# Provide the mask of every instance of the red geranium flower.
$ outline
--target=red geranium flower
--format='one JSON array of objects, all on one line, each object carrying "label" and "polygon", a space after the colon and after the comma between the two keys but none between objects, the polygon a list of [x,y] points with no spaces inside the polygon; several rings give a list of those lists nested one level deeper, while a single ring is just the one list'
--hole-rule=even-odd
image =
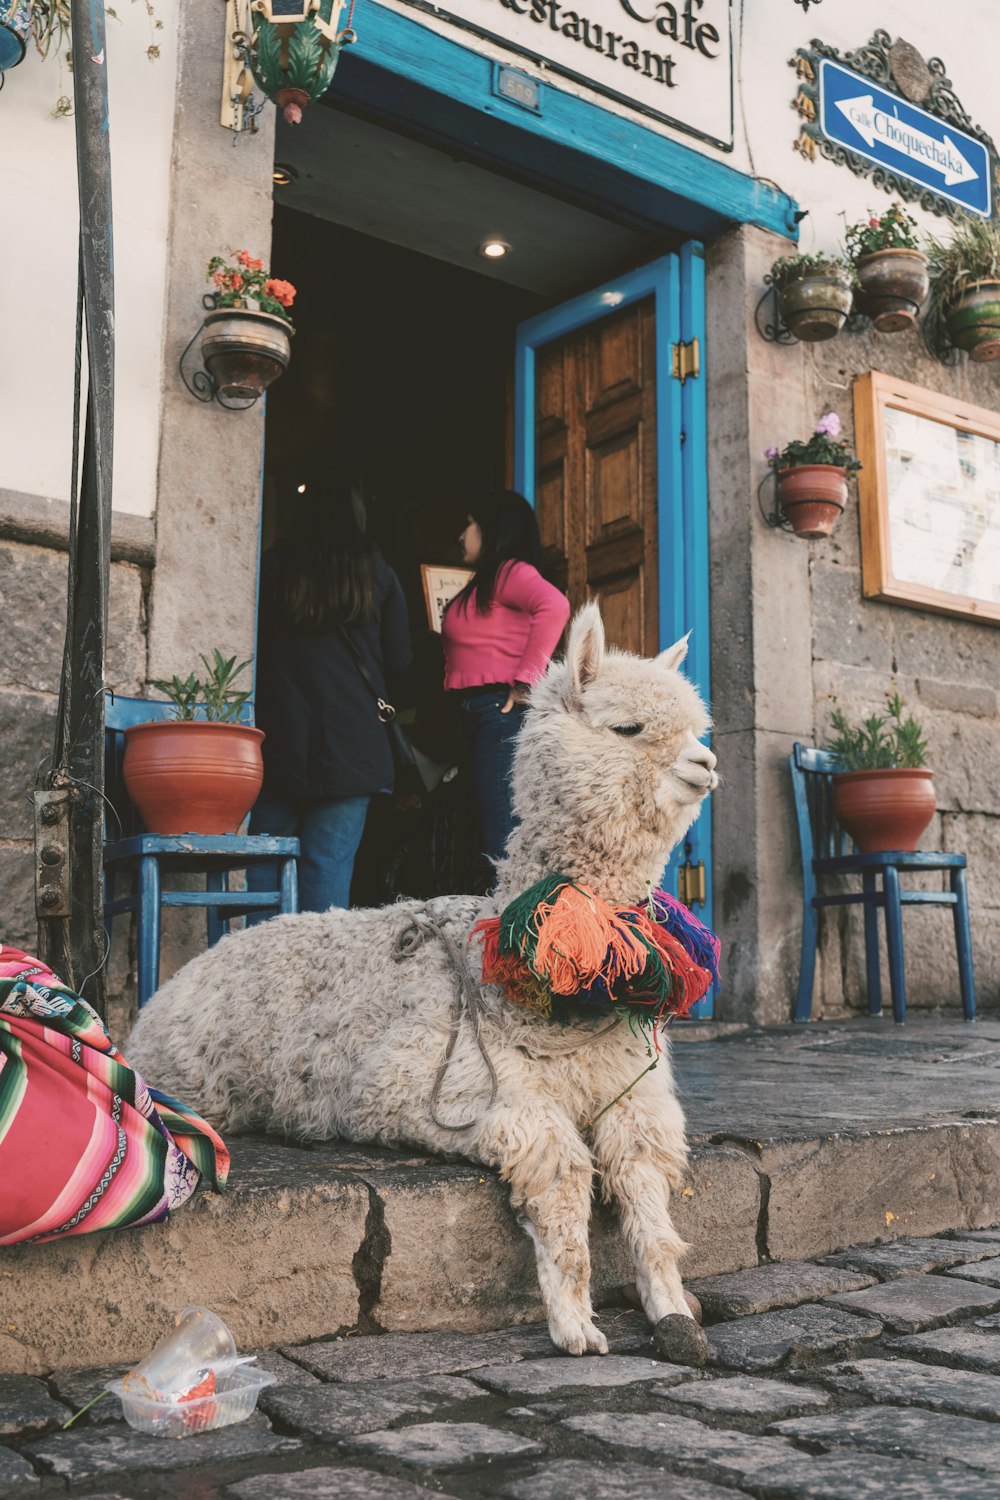
[{"label": "red geranium flower", "polygon": [[296,288],[286,281],[271,278],[264,283],[264,293],[272,298],[285,308],[292,306],[296,293]]}]

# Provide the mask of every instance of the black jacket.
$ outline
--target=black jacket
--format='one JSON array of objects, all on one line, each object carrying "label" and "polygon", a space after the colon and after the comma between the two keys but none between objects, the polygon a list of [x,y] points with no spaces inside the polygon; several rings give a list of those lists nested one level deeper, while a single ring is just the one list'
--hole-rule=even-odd
[{"label": "black jacket", "polygon": [[[262,559],[260,594],[255,722],[264,732],[264,795],[323,799],[374,794],[393,790],[393,763],[385,726],[378,720],[376,704],[338,630],[308,636],[292,629],[283,618],[277,602],[278,557],[270,552]],[[411,663],[411,648],[405,601],[395,572],[376,554],[375,563],[376,620],[369,626],[346,626],[382,696],[386,696],[386,675],[403,673]]]}]

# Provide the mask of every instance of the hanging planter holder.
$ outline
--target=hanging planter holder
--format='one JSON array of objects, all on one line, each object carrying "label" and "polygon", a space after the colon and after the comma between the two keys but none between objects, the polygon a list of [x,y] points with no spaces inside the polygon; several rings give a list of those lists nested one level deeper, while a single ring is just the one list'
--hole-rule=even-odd
[{"label": "hanging planter holder", "polygon": [[878,333],[890,333],[912,329],[929,294],[930,282],[927,257],[918,249],[899,248],[877,251],[859,257],[854,264],[861,285],[857,300],[859,311],[870,319]]},{"label": "hanging planter holder", "polygon": [[33,0],[0,0],[0,86],[2,86],[4,72],[18,65],[24,57],[31,28],[31,15]]},{"label": "hanging planter holder", "polygon": [[974,363],[990,362],[1000,358],[1000,281],[981,279],[967,287],[948,304],[945,315],[948,333],[952,345],[967,352]]},{"label": "hanging planter holder", "polygon": [[337,29],[346,0],[253,0],[251,9],[253,36],[250,58],[253,75],[263,92],[282,109],[285,120],[291,124],[301,123],[303,109],[324,94],[332,81],[342,47],[356,39],[349,25],[343,32]]},{"label": "hanging planter holder", "polygon": [[290,329],[280,317],[251,309],[219,308],[207,313],[201,331],[201,352],[203,361],[219,395],[227,401],[254,403],[288,367],[291,352]]},{"label": "hanging planter holder", "polygon": [[798,340],[804,342],[822,342],[834,337],[843,327],[852,309],[853,291],[848,274],[831,269],[797,277],[778,288],[777,295],[781,323]]},{"label": "hanging planter holder", "polygon": [[832,465],[813,464],[796,466],[780,471],[778,478],[778,499],[781,510],[795,534],[805,539],[817,539],[830,535],[844,510],[849,493],[845,469]]}]

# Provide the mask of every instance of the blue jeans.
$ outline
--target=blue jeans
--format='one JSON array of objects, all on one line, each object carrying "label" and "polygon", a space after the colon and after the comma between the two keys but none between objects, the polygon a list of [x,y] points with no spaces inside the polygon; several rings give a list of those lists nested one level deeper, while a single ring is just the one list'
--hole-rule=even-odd
[{"label": "blue jeans", "polygon": [[506,714],[502,712],[506,692],[466,695],[461,704],[462,717],[471,745],[472,786],[480,825],[480,846],[482,853],[491,863],[502,857],[510,834],[517,821],[513,813],[511,779],[516,741],[523,719],[524,709],[517,705]]},{"label": "blue jeans", "polygon": [[[364,829],[370,797],[360,796],[316,801],[301,799],[260,798],[250,814],[249,833],[279,836],[299,836],[301,846],[298,873],[299,911],[323,911],[333,907],[345,908],[349,905],[350,889],[355,857]],[[272,871],[266,861],[248,869],[248,889],[269,890],[277,887],[277,865]],[[248,926],[267,918],[255,913],[247,918]]]}]

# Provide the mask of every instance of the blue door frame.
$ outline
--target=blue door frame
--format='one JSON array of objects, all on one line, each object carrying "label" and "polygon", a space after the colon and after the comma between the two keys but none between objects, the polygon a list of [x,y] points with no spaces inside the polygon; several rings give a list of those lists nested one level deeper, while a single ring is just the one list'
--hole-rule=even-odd
[{"label": "blue door frame", "polygon": [[[685,671],[710,703],[710,637],[705,365],[705,283],[702,245],[688,241],[678,253],[665,256],[518,325],[515,353],[514,441],[514,486],[534,504],[536,487],[535,376],[537,349],[634,303],[653,296],[655,304],[659,650],[692,631]],[[676,893],[676,864],[685,860],[704,863],[706,876],[705,922],[712,925],[712,812],[707,801],[684,846],[675,851],[666,879]],[[672,345],[697,338],[702,355],[700,373],[681,382],[672,375]],[[713,997],[710,993],[691,1013],[702,1018],[712,1015]]]},{"label": "blue door frame", "polygon": [[495,64],[491,59],[413,19],[371,1],[359,10],[357,43],[344,50],[328,100],[333,104],[344,103],[381,123],[458,150],[461,154],[626,223],[653,230],[668,228],[702,241],[716,236],[734,223],[749,223],[797,239],[796,202],[779,190],[739,171],[715,157],[541,79],[537,110],[528,110],[495,93]]}]

